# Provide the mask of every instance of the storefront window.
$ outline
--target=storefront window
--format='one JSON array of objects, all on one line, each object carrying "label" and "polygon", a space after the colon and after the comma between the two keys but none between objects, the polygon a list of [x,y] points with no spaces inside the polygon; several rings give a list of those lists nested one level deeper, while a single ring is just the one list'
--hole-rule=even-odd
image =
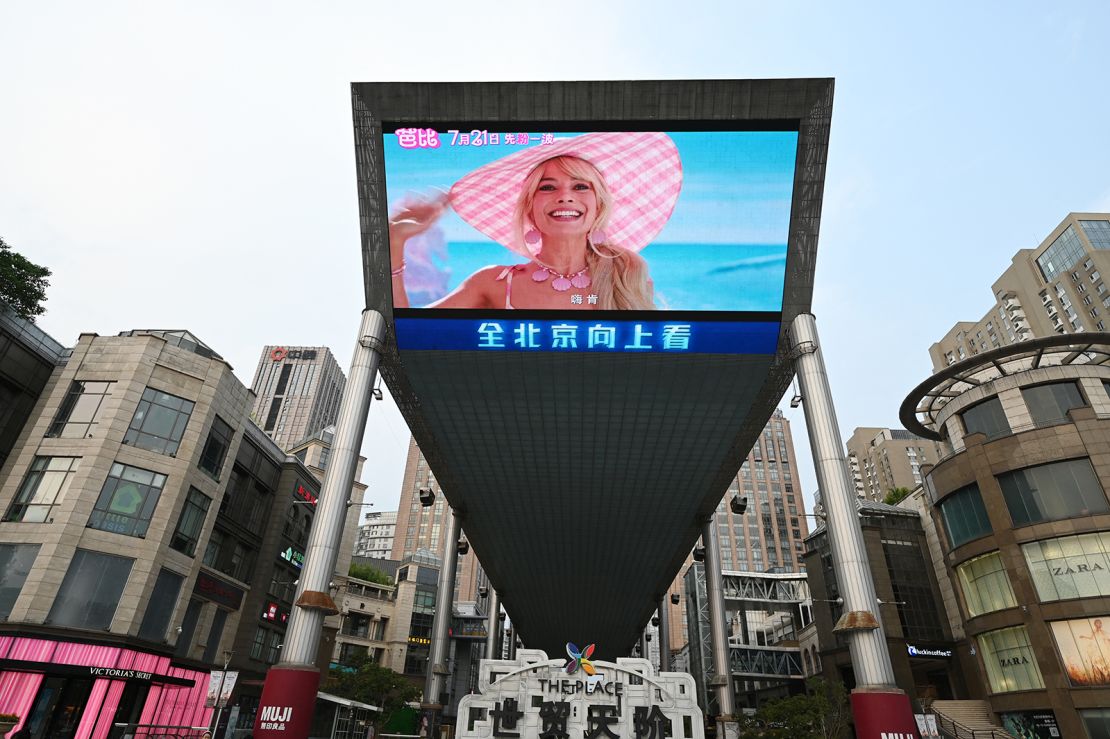
[{"label": "storefront window", "polygon": [[1104,686],[1110,685],[1110,616],[1103,618],[1094,618],[1052,622],[1051,627],[1060,655],[1062,663],[1072,685],[1077,687]]},{"label": "storefront window", "polygon": [[1043,679],[1030,644],[1027,630],[1023,625],[985,633],[977,637],[991,691],[997,693],[1040,689],[1044,688]]},{"label": "storefront window", "polygon": [[1088,458],[1081,458],[1016,470],[997,476],[1014,525],[1022,526],[1034,523],[1088,515],[1110,511],[1110,506]]},{"label": "storefront window", "polygon": [[1089,739],[1110,739],[1110,708],[1105,708],[1101,709],[1092,709],[1080,710],[1079,714],[1086,730]]},{"label": "storefront window", "polygon": [[1097,597],[1110,595],[1110,531],[1049,539],[1025,544],[1022,547],[1039,599],[1043,602],[1077,598]]},{"label": "storefront window", "polygon": [[989,519],[983,505],[979,489],[976,483],[972,483],[947,496],[939,504],[946,533],[952,549],[972,540],[992,533]]},{"label": "storefront window", "polygon": [[150,597],[138,634],[141,638],[160,642],[165,638],[167,629],[173,612],[177,604],[179,594],[184,577],[167,569],[161,569]]},{"label": "storefront window", "polygon": [[46,620],[50,625],[92,629],[109,629],[131,570],[134,559],[89,550],[77,549],[62,582]]},{"label": "storefront window", "polygon": [[1012,433],[1000,401],[996,396],[965,410],[961,415],[967,434],[983,433],[989,438],[1002,436]]},{"label": "storefront window", "polygon": [[1038,426],[1048,425],[1065,421],[1069,410],[1086,405],[1075,381],[1068,381],[1039,385],[1022,389],[1022,394],[1034,423]]},{"label": "storefront window", "polygon": [[36,544],[0,544],[0,622],[8,619],[38,553],[40,545]]},{"label": "storefront window", "polygon": [[1016,599],[999,552],[995,551],[968,561],[960,565],[956,568],[964,595],[969,617],[1017,606]]}]

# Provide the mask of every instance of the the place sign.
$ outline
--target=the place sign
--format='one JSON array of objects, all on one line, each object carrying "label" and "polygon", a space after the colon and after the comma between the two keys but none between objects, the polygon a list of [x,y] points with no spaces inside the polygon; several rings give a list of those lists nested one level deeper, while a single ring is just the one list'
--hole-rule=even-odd
[{"label": "the place sign", "polygon": [[[456,739],[522,739],[526,737],[593,737],[599,739],[664,739],[671,736],[703,739],[704,720],[696,701],[696,689],[692,676],[685,673],[656,673],[650,661],[637,658],[621,658],[615,663],[593,660],[590,647],[571,656],[571,660],[549,659],[543,651],[519,649],[515,660],[482,660],[479,669],[479,693],[465,695],[459,703]],[[568,644],[568,655],[574,645]]]}]

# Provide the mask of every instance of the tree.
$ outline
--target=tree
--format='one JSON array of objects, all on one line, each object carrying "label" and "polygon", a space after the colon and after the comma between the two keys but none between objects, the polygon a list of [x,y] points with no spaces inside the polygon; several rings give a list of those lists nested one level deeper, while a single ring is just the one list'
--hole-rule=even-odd
[{"label": "tree", "polygon": [[369,564],[360,564],[352,563],[349,567],[348,576],[371,582],[386,585],[392,585],[393,581],[391,577],[385,573]]},{"label": "tree", "polygon": [[421,693],[420,689],[404,676],[371,661],[367,654],[360,654],[350,659],[345,665],[330,671],[324,685],[324,690],[338,696],[381,707],[379,725],[386,725],[395,713],[404,707],[406,703],[417,700]]},{"label": "tree", "polygon": [[34,321],[34,317],[45,313],[46,288],[50,285],[47,279],[51,274],[50,269],[35,264],[14,250],[0,236],[0,302],[6,303],[21,318]]},{"label": "tree", "polygon": [[811,678],[807,683],[807,692],[771,702],[760,708],[745,728],[745,736],[766,739],[841,739],[847,731],[850,714],[845,686],[839,682],[828,682],[821,678]]},{"label": "tree", "polygon": [[912,493],[912,489],[905,487],[896,487],[889,490],[883,501],[885,504],[892,505],[896,505]]}]

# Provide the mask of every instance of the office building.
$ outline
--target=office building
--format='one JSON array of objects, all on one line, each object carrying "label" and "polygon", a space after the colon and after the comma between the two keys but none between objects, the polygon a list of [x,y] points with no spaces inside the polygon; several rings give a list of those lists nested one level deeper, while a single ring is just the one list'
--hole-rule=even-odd
[{"label": "office building", "polygon": [[380,512],[370,511],[363,514],[362,521],[358,528],[354,551],[355,556],[377,559],[389,559],[392,551],[397,523],[397,511]]},{"label": "office building", "polygon": [[267,346],[262,351],[251,388],[256,395],[251,417],[283,450],[336,424],[341,399],[346,379],[335,358],[327,347]]},{"label": "office building", "polygon": [[[1085,336],[1080,343],[1054,333],[947,366],[913,391],[902,406],[901,423],[916,433],[943,441],[950,453],[938,465],[923,468],[928,506],[938,531],[942,558],[954,587],[954,602],[966,637],[956,643],[956,659],[973,664],[980,683],[967,686],[1002,726],[1019,736],[1110,737],[1110,503],[1110,335]],[[1070,273],[1095,286],[1083,265],[1086,258],[1052,257],[1050,264],[1070,292],[1079,282]],[[1084,219],[1067,227],[1093,234]]]},{"label": "office building", "polygon": [[[248,419],[253,398],[217,353],[187,331],[135,330],[108,338],[85,333],[47,382],[0,475],[0,712],[23,716],[32,739],[107,734],[112,723],[205,726],[212,716],[205,704],[209,673],[227,662],[243,677],[232,696],[241,729],[250,727],[265,669],[278,658],[320,486],[316,475],[297,458],[287,454]],[[323,668],[331,650],[321,648]]]},{"label": "office building", "polygon": [[[4,672],[0,673],[0,711],[35,719],[29,728],[34,739],[71,735],[81,725],[105,732],[114,721],[189,725],[204,724],[210,712],[204,705],[209,671],[231,645],[242,589],[229,589],[224,575],[209,571],[201,561],[212,534],[212,502],[223,499],[249,407],[249,394],[222,359],[187,332],[134,331],[113,338],[82,334],[68,361],[53,372],[0,475],[0,505],[5,510],[0,528],[0,627]],[[120,679],[93,677],[95,669],[120,670]]]},{"label": "office building", "polygon": [[940,445],[934,441],[922,438],[903,429],[862,427],[856,429],[846,443],[848,465],[857,496],[881,503],[892,489],[900,488],[913,489],[922,483],[921,465],[937,463],[941,456]]},{"label": "office building", "polygon": [[982,352],[1030,339],[1065,333],[1105,331],[1110,310],[1110,286],[1102,275],[1110,275],[1110,213],[1071,213],[1035,248],[1017,250],[1011,264],[993,285],[994,304],[982,319],[972,322],[959,322],[939,341],[928,349],[935,371]]},{"label": "office building", "polygon": [[[410,439],[405,470],[399,502],[392,549],[389,559],[400,560],[412,557],[422,550],[434,554],[438,559],[442,558],[444,544],[441,533],[445,528],[445,519],[449,506],[435,477],[414,439]],[[479,588],[486,583],[484,572],[475,553],[472,549],[458,557],[455,585],[455,602],[479,602]],[[420,490],[428,490],[435,495],[434,505],[424,506],[420,499]],[[462,532],[465,538],[465,521]]]},{"label": "office building", "polygon": [[[892,506],[861,498],[856,502],[878,604],[878,613],[884,629],[897,686],[907,693],[919,714],[934,701],[967,696],[963,663],[970,658],[958,653],[933,564],[928,540],[918,511],[911,507]],[[822,674],[828,679],[841,681],[850,689],[856,686],[847,640],[832,631],[845,611],[834,567],[827,529],[821,525],[806,540],[806,559],[815,634],[806,635],[803,659],[805,674]]]},{"label": "office building", "polygon": [[[789,419],[776,408],[717,509],[717,521],[722,567],[726,571],[765,573],[783,573],[804,572],[803,542],[809,531]],[[689,556],[667,593],[667,605],[670,609],[670,644],[672,651],[678,651],[688,642],[688,635],[684,576],[693,560]],[[735,494],[747,499],[747,510],[741,515],[733,513],[728,503]],[[678,605],[673,603],[672,595],[679,595]]]}]

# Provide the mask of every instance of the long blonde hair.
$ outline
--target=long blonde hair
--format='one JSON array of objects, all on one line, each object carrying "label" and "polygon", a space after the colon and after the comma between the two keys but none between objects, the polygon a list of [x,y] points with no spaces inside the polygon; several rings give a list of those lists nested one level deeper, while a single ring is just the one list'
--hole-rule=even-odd
[{"label": "long blonde hair", "polygon": [[583,159],[572,156],[559,156],[539,163],[524,180],[521,195],[514,212],[515,236],[519,245],[525,245],[524,234],[530,223],[530,214],[545,164],[553,163],[566,175],[589,183],[595,192],[598,204],[598,213],[588,238],[589,243],[585,257],[591,284],[590,291],[598,295],[598,310],[654,310],[653,294],[646,261],[638,254],[606,241],[603,236],[612,210],[612,197],[601,175],[593,165]]}]

